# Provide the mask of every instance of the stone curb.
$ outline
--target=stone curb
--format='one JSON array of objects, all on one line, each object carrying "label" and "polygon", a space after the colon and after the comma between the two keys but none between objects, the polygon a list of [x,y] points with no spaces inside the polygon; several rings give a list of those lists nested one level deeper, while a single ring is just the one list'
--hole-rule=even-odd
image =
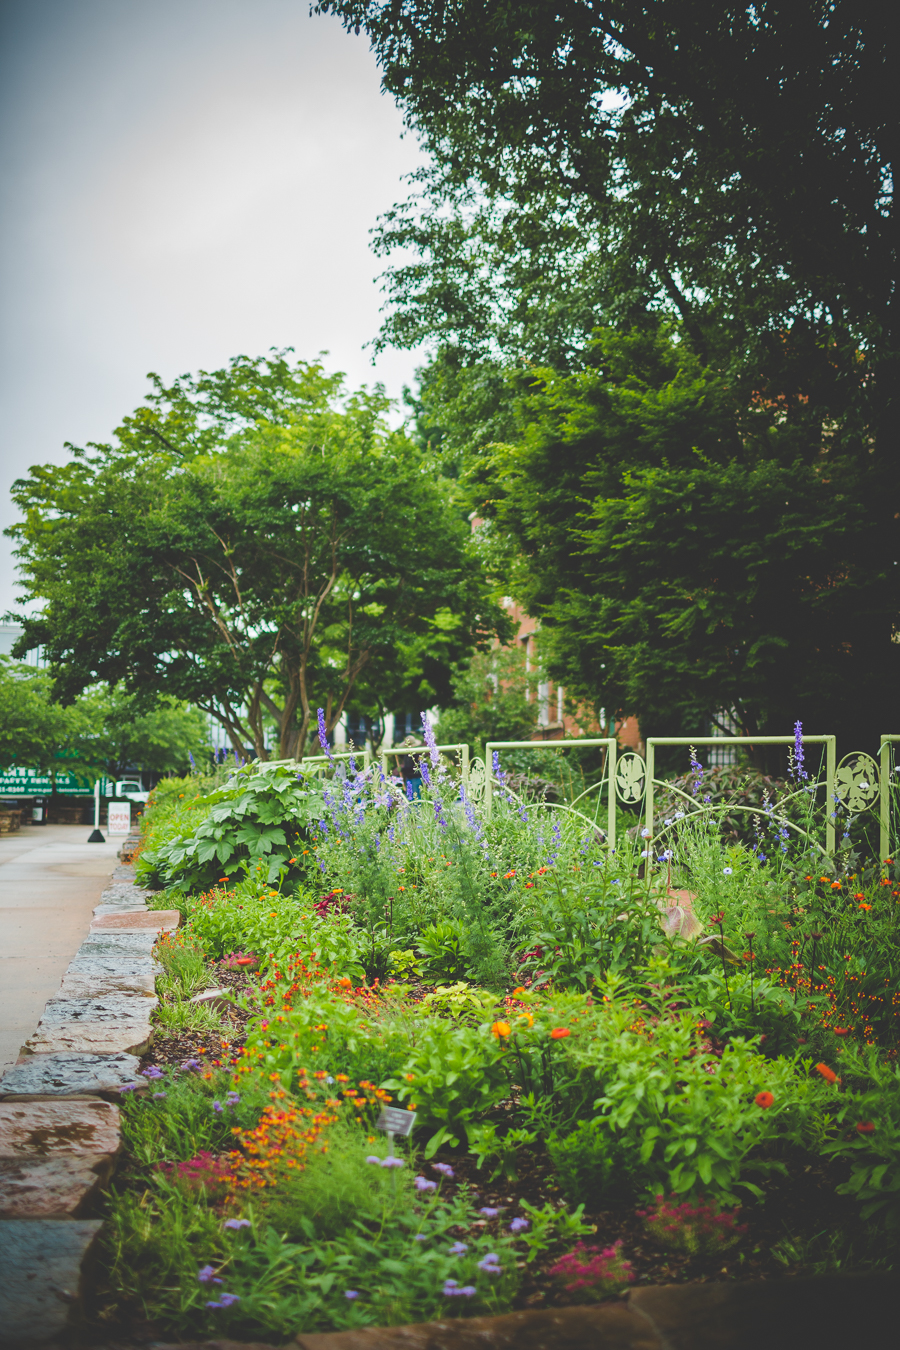
[{"label": "stone curb", "polygon": [[176,1343],[155,1343],[151,1350],[808,1350],[854,1350],[891,1344],[900,1308],[900,1280],[884,1275],[837,1275],[817,1278],[639,1287],[631,1291],[624,1302],[519,1312],[493,1317],[464,1318],[398,1327],[368,1327],[350,1331],[299,1335],[286,1346],[221,1339]]},{"label": "stone curb", "polygon": [[156,1006],[155,979],[160,970],[151,953],[159,933],[178,927],[179,913],[149,911],[146,892],[134,885],[131,868],[117,867],[95,910],[89,932],[66,971],[57,994],[47,1002],[35,1032],[28,1038],[18,1061],[0,1081],[0,1346],[48,1346],[71,1334],[80,1306],[83,1271],[102,1222],[88,1217],[93,1196],[110,1180],[121,1145],[119,1109],[114,1103],[124,1089],[147,1085],[138,1075],[138,1055],[152,1040],[151,1014]]}]

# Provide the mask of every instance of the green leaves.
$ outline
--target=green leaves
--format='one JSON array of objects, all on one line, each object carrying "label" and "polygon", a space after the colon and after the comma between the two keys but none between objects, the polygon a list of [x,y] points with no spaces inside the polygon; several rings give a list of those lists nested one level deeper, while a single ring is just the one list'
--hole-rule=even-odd
[{"label": "green leaves", "polygon": [[[298,847],[310,823],[318,819],[323,809],[321,790],[308,786],[303,777],[284,765],[262,766],[252,764],[236,772],[230,782],[196,804],[205,815],[200,824],[142,852],[139,865],[142,875],[152,874],[171,892],[185,895],[208,890],[224,877],[228,879],[248,874],[258,875],[269,884],[284,874],[301,875],[292,850]],[[274,818],[285,823],[268,823]]]}]

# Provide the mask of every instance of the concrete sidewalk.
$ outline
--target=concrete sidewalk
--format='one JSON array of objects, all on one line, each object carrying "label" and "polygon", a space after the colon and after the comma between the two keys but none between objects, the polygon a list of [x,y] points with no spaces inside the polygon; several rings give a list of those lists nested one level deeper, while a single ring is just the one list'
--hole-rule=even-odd
[{"label": "concrete sidewalk", "polygon": [[35,1029],[47,1000],[56,995],[65,970],[78,950],[90,926],[92,912],[117,863],[116,854],[122,839],[87,845],[90,825],[25,826],[19,833],[0,836],[0,1075],[16,1061],[22,1044]]}]

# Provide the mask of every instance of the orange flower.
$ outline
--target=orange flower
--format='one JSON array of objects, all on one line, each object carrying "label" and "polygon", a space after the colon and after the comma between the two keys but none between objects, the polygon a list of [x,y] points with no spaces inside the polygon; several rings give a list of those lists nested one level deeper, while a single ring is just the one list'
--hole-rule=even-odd
[{"label": "orange flower", "polygon": [[566,1028],[555,1028],[551,1031],[550,1035],[552,1039],[561,1039],[567,1037],[571,1034],[570,1029]]},{"label": "orange flower", "polygon": [[865,893],[855,893],[853,898],[858,901],[865,901]]},{"label": "orange flower", "polygon": [[844,1036],[849,1035],[851,1029],[843,1027],[834,1027],[833,1030],[836,1035],[840,1036]]},{"label": "orange flower", "polygon": [[838,880],[831,883],[831,889],[836,890],[841,889],[841,884]]},{"label": "orange flower", "polygon": [[335,1081],[340,1082],[348,1082],[349,1080],[348,1076],[344,1074],[336,1074],[335,1077]]},{"label": "orange flower", "polygon": [[512,992],[512,997],[517,998],[521,998],[525,994],[525,990],[523,986],[517,986]]},{"label": "orange flower", "polygon": [[323,1070],[313,1072],[313,1077],[319,1080],[325,1079],[327,1076],[327,1072]]},{"label": "orange flower", "polygon": [[872,909],[872,905],[867,903],[862,903],[857,907],[862,911],[869,911]]},{"label": "orange flower", "polygon": [[414,1081],[414,1075],[412,1074],[407,1074],[405,1075],[406,1081],[410,1082]]},{"label": "orange flower", "polygon": [[871,1122],[859,1122],[856,1126],[856,1130],[861,1134],[870,1135],[875,1132],[875,1125]]},{"label": "orange flower", "polygon": [[508,1037],[511,1033],[512,1028],[509,1023],[502,1021],[497,1021],[491,1025],[491,1032],[499,1039]]},{"label": "orange flower", "polygon": [[772,1093],[768,1091],[761,1091],[755,1098],[755,1104],[764,1109],[770,1108],[774,1103],[774,1097]]},{"label": "orange flower", "polygon": [[828,1082],[833,1084],[838,1081],[838,1076],[830,1067],[823,1063],[818,1063],[815,1067],[817,1072]]}]

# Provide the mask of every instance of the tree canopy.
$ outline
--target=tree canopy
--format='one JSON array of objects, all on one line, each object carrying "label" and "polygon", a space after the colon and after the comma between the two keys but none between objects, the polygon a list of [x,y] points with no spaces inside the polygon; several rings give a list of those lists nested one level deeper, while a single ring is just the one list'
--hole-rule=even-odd
[{"label": "tree canopy", "polygon": [[554,6],[519,0],[325,0],[320,7],[368,30],[390,90],[428,152],[409,199],[384,217],[376,243],[384,256],[407,250],[385,278],[390,307],[380,341],[404,345],[430,341],[432,354],[414,404],[420,433],[467,477],[479,514],[493,516],[522,549],[517,596],[544,625],[554,671],[594,704],[640,715],[646,729],[696,724],[727,709],[749,730],[782,730],[805,714],[823,731],[853,724],[855,743],[887,725],[897,673],[900,570],[900,462],[896,447],[898,357],[897,239],[893,176],[894,114],[886,10],[870,1],[816,0],[748,6],[699,0],[566,0]]},{"label": "tree canopy", "polygon": [[464,513],[450,503],[450,487],[409,439],[384,425],[387,402],[381,392],[344,395],[340,378],[280,351],[264,358],[237,357],[223,370],[182,377],[167,387],[154,375],[148,400],[117,429],[113,443],[78,449],[64,468],[37,467],[13,489],[25,520],[11,528],[28,598],[44,602],[39,616],[25,619],[21,650],[42,644],[55,677],[55,692],[65,703],[96,682],[122,686],[147,711],[163,694],[192,704],[218,719],[241,754],[248,745],[267,757],[267,728],[274,723],[280,756],[303,755],[318,704],[324,707],[330,729],[351,697],[432,703],[445,687],[450,667],[503,624],[483,574],[469,556],[470,529]]}]

